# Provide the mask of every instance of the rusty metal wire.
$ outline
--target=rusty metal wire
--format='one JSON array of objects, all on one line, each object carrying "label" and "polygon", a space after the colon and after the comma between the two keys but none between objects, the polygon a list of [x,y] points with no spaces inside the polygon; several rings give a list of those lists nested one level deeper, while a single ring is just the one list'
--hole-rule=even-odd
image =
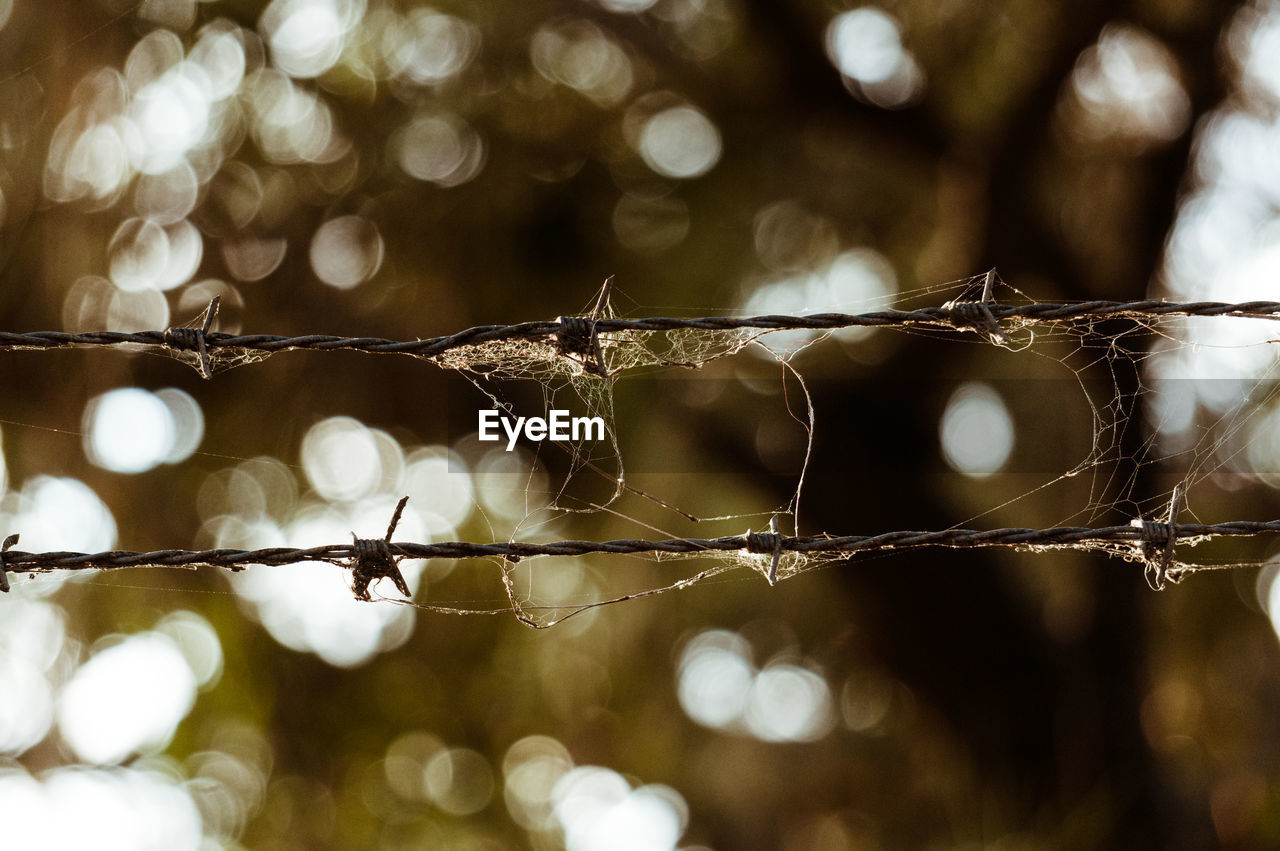
[{"label": "rusty metal wire", "polygon": [[[1280,532],[1280,521],[1237,521],[1210,525],[1174,523],[1178,498],[1176,493],[1167,522],[1105,527],[1010,528],[990,530],[897,531],[868,536],[779,536],[776,531],[708,539],[679,538],[663,540],[624,539],[612,541],[391,543],[395,523],[393,519],[386,538],[308,548],[237,549],[31,553],[12,549],[19,536],[10,535],[0,556],[0,591],[8,591],[6,573],[161,566],[181,567],[210,566],[241,570],[250,565],[280,565],[316,561],[351,567],[358,581],[357,596],[367,600],[367,583],[383,576],[398,578],[396,560],[406,558],[499,558],[513,561],[532,556],[580,556],[590,554],[690,554],[740,551],[772,555],[768,579],[775,582],[779,556],[784,552],[849,556],[859,553],[928,547],[1123,548],[1132,547],[1137,559],[1147,562],[1148,580],[1154,589],[1178,578],[1180,569],[1172,566],[1173,547],[1180,541]],[[997,340],[1004,335],[997,322],[1012,319],[1025,323],[1095,321],[1122,318],[1138,321],[1162,316],[1194,316],[1280,319],[1280,301],[1176,303],[1152,300],[1001,304],[990,300],[991,273],[981,301],[959,301],[912,311],[891,310],[860,314],[826,313],[803,316],[603,318],[565,317],[507,325],[478,326],[449,335],[421,340],[397,341],[371,337],[236,335],[209,331],[219,303],[214,299],[200,329],[129,332],[0,332],[0,350],[141,344],[197,352],[199,372],[211,376],[209,354],[220,348],[266,352],[289,350],[347,350],[432,357],[460,347],[505,340],[547,338],[565,352],[597,345],[596,334],[625,331],[708,330],[831,330],[849,327],[928,327],[977,331]]]},{"label": "rusty metal wire", "polygon": [[[434,338],[400,341],[380,338],[319,335],[285,336],[260,334],[236,335],[202,329],[174,329],[132,332],[99,331],[79,333],[44,331],[22,333],[0,332],[0,350],[51,349],[78,346],[107,346],[140,345],[196,350],[202,355],[225,348],[269,353],[290,350],[334,351],[341,350],[434,357],[456,348],[506,340],[547,338],[562,341],[578,317],[563,317],[553,320],[532,321],[508,325],[485,325]],[[707,330],[830,330],[852,327],[901,327],[920,326],[953,329],[975,329],[974,301],[957,301],[950,304],[907,311],[889,310],[858,314],[766,315],[746,317],[652,318],[598,318],[589,323],[594,334],[629,331]],[[1206,302],[1178,303],[1154,300],[1033,303],[1019,305],[981,302],[981,321],[1017,320],[1023,323],[1053,323],[1118,319],[1139,320],[1170,316],[1234,317],[1280,319],[1280,302],[1259,301],[1240,303]]]},{"label": "rusty metal wire", "polygon": [[[1007,528],[988,530],[951,529],[934,531],[898,531],[866,536],[772,536],[766,541],[754,533],[707,539],[681,538],[661,540],[626,539],[605,541],[568,540],[548,543],[498,542],[385,543],[386,553],[394,558],[504,558],[512,561],[534,556],[581,556],[589,554],[690,554],[728,552],[786,552],[848,556],[861,553],[934,547],[959,548],[1002,547],[1091,548],[1101,545],[1131,545],[1137,551],[1153,541],[1152,524],[1102,527]],[[180,550],[174,549],[149,552],[113,551],[94,553],[5,551],[1,565],[13,573],[63,570],[213,566],[239,571],[250,565],[282,565],[313,561],[351,566],[367,555],[358,542],[302,548]],[[1280,520],[1268,521],[1237,521],[1214,524],[1160,524],[1161,543],[1225,537],[1238,537],[1280,532]]]}]

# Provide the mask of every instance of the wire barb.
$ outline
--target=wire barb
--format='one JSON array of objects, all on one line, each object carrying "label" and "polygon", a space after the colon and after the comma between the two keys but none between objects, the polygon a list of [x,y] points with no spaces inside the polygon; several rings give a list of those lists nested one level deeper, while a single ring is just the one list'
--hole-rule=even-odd
[{"label": "wire barb", "polygon": [[202,377],[207,380],[211,379],[213,374],[212,364],[208,349],[208,336],[219,309],[221,296],[213,296],[205,313],[204,320],[200,328],[169,327],[163,334],[164,346],[174,350],[196,352],[198,360],[197,370]]},{"label": "wire barb", "polygon": [[401,593],[410,598],[411,593],[398,567],[397,557],[391,552],[390,541],[409,497],[405,496],[398,501],[384,539],[359,539],[352,531],[354,555],[352,567],[354,596],[359,600],[367,602],[371,600],[368,589],[371,583],[383,577],[390,578]]},{"label": "wire barb", "polygon": [[996,304],[993,291],[998,271],[994,267],[986,272],[981,296],[978,301],[955,300],[944,305],[944,309],[948,310],[954,319],[956,328],[968,328],[980,333],[985,333],[993,343],[1009,345],[1012,340],[999,324],[992,312],[991,305]]},{"label": "wire barb", "polygon": [[586,372],[602,377],[609,377],[597,331],[597,318],[577,316],[562,316],[557,318],[558,327],[555,332],[558,351],[563,355],[568,356],[581,363]]},{"label": "wire barb", "polygon": [[1177,517],[1181,510],[1184,496],[1183,484],[1179,482],[1174,488],[1167,511],[1164,522],[1148,521],[1138,518],[1131,523],[1140,529],[1143,545],[1144,577],[1152,590],[1163,590],[1168,583],[1177,583],[1181,577],[1174,569],[1174,557],[1178,535]]},{"label": "wire barb", "polygon": [[766,533],[757,533],[750,531],[745,535],[745,545],[748,552],[758,554],[771,554],[772,558],[769,570],[766,576],[769,586],[775,586],[777,579],[777,572],[783,548],[783,538],[779,532],[779,522],[776,515],[770,519],[770,531]]},{"label": "wire barb", "polygon": [[609,303],[614,277],[611,275],[604,281],[595,305],[594,306],[591,313],[591,319],[596,320],[602,318]]},{"label": "wire barb", "polygon": [[19,539],[19,534],[15,533],[8,536],[0,547],[0,592],[9,593],[10,587],[7,577],[4,560],[5,554],[12,547],[18,543]]}]

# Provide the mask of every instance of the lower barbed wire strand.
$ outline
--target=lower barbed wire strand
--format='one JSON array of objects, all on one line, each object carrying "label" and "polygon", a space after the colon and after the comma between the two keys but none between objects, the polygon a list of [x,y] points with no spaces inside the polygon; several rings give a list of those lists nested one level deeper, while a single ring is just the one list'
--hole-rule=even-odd
[{"label": "lower barbed wire strand", "polygon": [[[347,350],[377,353],[404,353],[430,358],[456,348],[506,340],[563,337],[565,326],[562,320],[539,320],[507,325],[480,325],[448,335],[425,339],[400,341],[373,337],[247,335],[208,333],[203,336],[208,349],[228,348],[268,352],[291,350]],[[602,318],[592,321],[593,333],[690,330],[830,330],[852,327],[902,327],[922,325],[954,329],[969,327],[972,320],[957,315],[955,308],[943,305],[908,311],[890,310],[857,314],[765,315],[746,317],[700,317]],[[1144,300],[1132,301],[1045,302],[1016,305],[983,302],[984,314],[996,320],[1015,319],[1030,323],[1103,319],[1175,316],[1227,316],[1280,319],[1280,302],[1261,301],[1237,303],[1213,302],[1184,303]],[[173,331],[114,332],[0,332],[0,350],[56,348],[81,345],[104,346],[139,344],[164,347],[175,340]]]},{"label": "lower barbed wire strand", "polygon": [[[1011,528],[988,530],[897,531],[868,536],[781,536],[778,545],[783,552],[837,555],[927,547],[969,548],[992,547],[1017,547],[1076,548],[1110,544],[1141,546],[1149,537],[1142,528],[1127,525],[1106,527],[1059,527],[1044,529]],[[173,549],[149,552],[115,551],[97,553],[59,552],[30,553],[11,549],[4,554],[3,566],[10,572],[123,568],[147,566],[210,566],[237,569],[250,565],[283,565],[310,561],[343,563],[362,555],[357,545],[346,543],[299,549],[294,548],[183,550]],[[741,535],[707,539],[679,538],[663,540],[625,539],[605,541],[568,540],[548,543],[496,542],[386,543],[388,553],[397,557],[425,559],[555,556],[578,556],[594,554],[693,554],[759,550],[760,541]],[[1177,524],[1175,540],[1237,537],[1280,532],[1280,520],[1270,521],[1234,521],[1216,524]]]}]

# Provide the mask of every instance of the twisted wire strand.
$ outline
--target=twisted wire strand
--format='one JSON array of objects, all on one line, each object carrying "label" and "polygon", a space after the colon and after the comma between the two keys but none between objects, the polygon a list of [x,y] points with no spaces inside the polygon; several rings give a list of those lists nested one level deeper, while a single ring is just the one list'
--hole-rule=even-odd
[{"label": "twisted wire strand", "polygon": [[[891,327],[930,326],[956,330],[972,328],[974,320],[966,301],[909,311],[889,310],[858,314],[766,315],[746,317],[652,318],[602,318],[593,321],[594,332],[693,330],[830,330],[852,327]],[[568,319],[532,321],[508,325],[481,325],[440,337],[403,341],[379,338],[319,335],[285,336],[259,334],[236,335],[219,332],[203,333],[205,344],[210,351],[222,348],[269,352],[288,350],[346,350],[379,353],[400,353],[429,358],[460,347],[505,340],[562,337]],[[1280,302],[1258,301],[1239,303],[1209,302],[1176,303],[1154,300],[1033,303],[1018,305],[991,303],[982,304],[996,321],[1014,319],[1034,323],[1069,322],[1122,318],[1135,319],[1169,316],[1238,317],[1280,320]],[[135,332],[96,331],[79,333],[50,331],[20,333],[0,331],[0,350],[49,349],[76,346],[117,346],[133,344],[164,346],[173,342],[173,329]]]},{"label": "twisted wire strand", "polygon": [[[1076,547],[1101,544],[1142,544],[1151,540],[1150,530],[1130,525],[1103,527],[1006,528],[990,530],[897,531],[868,536],[780,536],[777,541],[769,540],[767,549],[806,554],[851,555],[855,553],[933,547],[962,548],[1035,546],[1050,547]],[[15,573],[59,570],[110,569],[149,566],[214,566],[239,571],[250,565],[282,565],[313,561],[343,564],[359,559],[364,553],[357,544],[335,544],[302,549],[295,548],[182,550],[174,549],[146,552],[116,550],[90,554],[75,552],[26,552],[10,549],[4,553],[3,567]],[[706,539],[680,538],[661,540],[625,539],[605,541],[568,540],[548,543],[498,542],[385,543],[390,556],[425,559],[555,556],[579,556],[591,554],[685,554],[727,552],[761,552],[766,542],[750,534]],[[1234,521],[1216,524],[1178,524],[1168,530],[1173,542],[1221,537],[1238,537],[1280,532],[1280,520],[1268,521]]]}]

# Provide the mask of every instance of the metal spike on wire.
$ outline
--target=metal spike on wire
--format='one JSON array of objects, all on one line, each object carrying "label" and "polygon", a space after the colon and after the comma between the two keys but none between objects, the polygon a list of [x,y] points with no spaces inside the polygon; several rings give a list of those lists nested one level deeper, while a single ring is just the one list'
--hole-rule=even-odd
[{"label": "metal spike on wire", "polygon": [[1174,486],[1164,522],[1149,521],[1138,518],[1132,520],[1130,525],[1140,530],[1144,544],[1144,576],[1152,590],[1163,590],[1167,582],[1177,582],[1181,576],[1173,570],[1174,554],[1178,537],[1179,527],[1176,522],[1183,505],[1184,493],[1183,482]]},{"label": "metal spike on wire", "polygon": [[[213,566],[237,571],[251,565],[281,565],[320,561],[350,568],[357,581],[356,597],[367,600],[368,583],[385,575],[408,597],[408,590],[394,565],[401,559],[528,558],[538,556],[581,556],[591,554],[707,554],[740,552],[781,556],[783,552],[839,557],[859,554],[931,547],[954,548],[1012,547],[1017,548],[1132,549],[1135,560],[1158,559],[1156,589],[1205,567],[1172,564],[1172,548],[1179,542],[1280,533],[1280,521],[1236,521],[1214,524],[1145,524],[1102,527],[1005,528],[989,530],[950,529],[933,531],[897,531],[867,536],[782,536],[771,532],[706,539],[680,538],[661,540],[625,539],[602,541],[568,540],[548,543],[490,542],[390,543],[395,522],[372,550],[358,539],[353,543],[301,548],[179,550],[140,552],[118,550],[88,554],[76,552],[26,552],[9,549],[18,536],[7,538],[1,567],[15,573],[67,570]],[[1179,499],[1174,499],[1169,517],[1175,517]],[[1159,545],[1159,554],[1148,552],[1153,543]],[[368,560],[376,548],[377,563]],[[403,507],[403,499],[397,508],[396,520]],[[392,568],[380,558],[385,554]]]},{"label": "metal spike on wire", "polygon": [[210,331],[219,309],[221,296],[214,296],[206,310],[201,327],[197,329],[178,327],[171,327],[164,332],[164,345],[171,350],[180,351],[195,351],[197,358],[196,369],[203,379],[211,379],[214,371],[209,352]]},{"label": "metal spike on wire", "polygon": [[986,273],[980,299],[976,301],[955,300],[944,305],[944,309],[948,309],[956,319],[957,327],[969,327],[976,331],[986,334],[993,343],[1008,345],[1011,341],[1010,337],[1000,326],[991,309],[995,303],[993,290],[997,275],[997,271],[994,267]]},{"label": "metal spike on wire", "polygon": [[960,301],[914,310],[889,310],[857,314],[833,313],[731,317],[672,318],[564,317],[506,325],[481,325],[443,336],[411,340],[319,335],[292,336],[220,333],[209,330],[217,307],[215,298],[202,328],[128,332],[103,331],[79,332],[40,331],[23,333],[0,331],[0,351],[95,346],[145,345],[198,352],[200,374],[207,378],[213,370],[209,359],[221,349],[269,353],[292,350],[398,353],[430,358],[458,348],[508,340],[539,339],[559,343],[563,353],[586,359],[589,366],[597,367],[598,334],[629,331],[640,332],[683,330],[723,331],[728,330],[832,330],[851,327],[929,327],[954,330],[977,329],[1000,341],[1008,338],[998,323],[1012,319],[1026,324],[1083,322],[1120,318],[1139,320],[1171,316],[1231,317],[1280,319],[1280,302],[1258,301],[1239,303],[1209,302],[1176,303],[1156,300],[1061,302],[1004,304],[993,301],[990,272],[980,301]]},{"label": "metal spike on wire", "polygon": [[770,519],[769,533],[762,533],[748,532],[744,537],[747,552],[762,554],[767,554],[771,556],[769,569],[766,575],[766,579],[771,586],[776,584],[778,567],[783,549],[783,537],[779,534],[779,518],[775,515]]},{"label": "metal spike on wire", "polygon": [[371,599],[368,590],[370,584],[380,578],[390,578],[398,590],[406,597],[413,596],[399,569],[397,557],[392,553],[390,541],[409,497],[404,495],[396,506],[385,536],[381,539],[360,539],[352,532],[355,554],[351,568],[353,576],[353,593],[358,600],[367,602]]}]

